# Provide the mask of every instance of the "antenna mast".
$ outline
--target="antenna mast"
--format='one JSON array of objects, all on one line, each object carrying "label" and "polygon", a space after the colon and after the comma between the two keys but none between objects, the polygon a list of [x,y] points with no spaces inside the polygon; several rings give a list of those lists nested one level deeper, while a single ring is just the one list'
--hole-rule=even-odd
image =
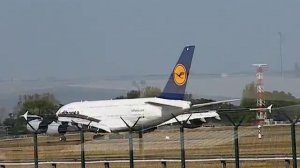
[{"label": "antenna mast", "polygon": [[[264,86],[264,78],[263,74],[266,68],[268,67],[267,64],[253,64],[257,69],[256,74],[256,78],[257,102],[257,108],[264,108],[265,106]],[[266,110],[258,110],[257,113],[256,117],[257,125],[262,125],[266,122],[265,121],[267,118]]]}]

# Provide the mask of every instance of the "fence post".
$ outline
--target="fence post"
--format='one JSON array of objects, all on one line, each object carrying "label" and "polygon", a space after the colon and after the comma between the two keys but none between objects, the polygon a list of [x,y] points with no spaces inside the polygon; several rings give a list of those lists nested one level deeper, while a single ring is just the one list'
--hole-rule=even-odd
[{"label": "fence post", "polygon": [[285,161],[285,168],[290,168],[290,161],[291,160],[287,159]]},{"label": "fence post", "polygon": [[180,136],[181,150],[181,168],[185,168],[186,167],[185,160],[185,154],[184,139],[184,127],[182,124],[180,127]]},{"label": "fence post", "polygon": [[120,117],[121,119],[125,124],[128,128],[129,130],[129,138],[128,136],[129,142],[129,150],[130,164],[130,168],[134,168],[134,163],[133,148],[133,138],[132,136],[134,128],[140,119],[142,117],[138,117],[138,118],[134,124],[132,125],[134,126],[129,126],[129,124],[121,117]]},{"label": "fence post", "polygon": [[292,150],[293,166],[293,168],[297,168],[297,156],[296,141],[296,130],[295,128],[296,124],[299,120],[299,116],[300,117],[299,115],[296,120],[292,120],[288,115],[284,114],[286,118],[290,121],[291,125],[290,126],[291,130],[291,134]]},{"label": "fence post", "polygon": [[38,168],[38,145],[37,142],[38,144],[37,139],[37,134],[39,133],[35,132],[34,133],[34,138],[33,136],[34,140],[34,158],[35,168]]},{"label": "fence post", "polygon": [[87,127],[88,129],[92,121],[90,121],[86,127],[85,129],[84,126],[84,125],[79,126],[78,124],[76,125],[78,129],[80,132],[80,141],[81,145],[80,149],[81,157],[81,168],[86,168],[85,157],[85,148],[84,144],[85,140],[84,133],[86,130]]},{"label": "fence post", "polygon": [[162,164],[162,168],[167,168],[167,165],[166,161],[162,161],[161,164]]},{"label": "fence post", "polygon": [[293,164],[293,168],[297,168],[297,157],[296,142],[296,137],[295,124],[297,123],[293,122],[291,125],[291,134],[292,144],[292,148]]},{"label": "fence post", "polygon": [[81,149],[81,168],[85,168],[85,156],[84,141],[84,131],[82,127],[80,130],[80,135]]},{"label": "fence post", "polygon": [[225,115],[234,127],[234,140],[235,156],[235,167],[238,168],[240,167],[239,148],[239,142],[238,129],[241,124],[243,121],[245,117],[244,115],[242,118],[238,123],[236,123],[228,116],[230,115],[225,114]]},{"label": "fence post", "polygon": [[131,128],[129,131],[129,149],[130,163],[130,168],[134,168],[134,159],[133,156],[134,158],[133,153],[133,137],[132,136],[133,132]]},{"label": "fence post", "polygon": [[226,168],[226,161],[225,160],[221,160],[221,164],[222,168]]},{"label": "fence post", "polygon": [[192,114],[190,114],[188,118],[184,121],[179,121],[173,113],[171,113],[174,118],[180,126],[180,139],[181,155],[181,168],[186,168],[186,166],[185,161],[186,163],[185,155],[184,140],[184,129]]},{"label": "fence post", "polygon": [[56,163],[52,163],[51,166],[52,164],[52,168],[56,168],[57,167]]},{"label": "fence post", "polygon": [[39,163],[38,158],[38,143],[37,145],[38,141],[37,143],[38,138],[37,138],[39,131],[40,130],[37,130],[29,123],[27,119],[28,115],[28,112],[27,112],[22,116],[25,118],[27,125],[31,127],[31,129],[35,132],[33,133],[34,149],[34,168],[38,168],[38,161]]},{"label": "fence post", "polygon": [[139,131],[139,149],[140,153],[144,154],[143,153],[144,150],[143,145],[143,131]]},{"label": "fence post", "polygon": [[105,168],[109,168],[110,167],[109,162],[105,162],[104,165]]},{"label": "fence post", "polygon": [[239,154],[239,143],[238,130],[239,126],[235,125],[234,128],[234,140],[235,152],[235,156],[236,168],[239,168],[240,167],[240,163],[239,158],[240,157]]}]

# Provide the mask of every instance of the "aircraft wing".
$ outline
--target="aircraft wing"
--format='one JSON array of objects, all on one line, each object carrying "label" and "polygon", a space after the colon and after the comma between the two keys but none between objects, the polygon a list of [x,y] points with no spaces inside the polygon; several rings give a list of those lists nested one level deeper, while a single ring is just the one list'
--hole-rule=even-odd
[{"label": "aircraft wing", "polygon": [[111,133],[112,132],[110,128],[106,125],[101,123],[92,122],[91,121],[90,126],[95,128],[98,129],[98,133],[100,129],[101,130],[108,132],[109,133]]},{"label": "aircraft wing", "polygon": [[206,106],[218,104],[232,102],[241,100],[239,99],[231,99],[229,100],[216,101],[214,102],[204,103],[192,105],[190,109],[188,110],[192,109],[195,109]]},{"label": "aircraft wing", "polygon": [[[238,101],[241,99],[229,99],[231,100],[226,100],[211,102],[207,103],[195,104],[190,107],[186,109],[183,110],[187,110],[186,111],[195,109],[206,106],[217,104],[226,103],[231,102]],[[181,106],[180,106],[175,102],[172,104],[169,103],[171,102],[166,103],[162,101],[147,101],[149,102],[145,102],[145,103],[158,106],[165,106],[176,107],[181,108]]]},{"label": "aircraft wing", "polygon": [[61,113],[56,116],[61,117],[65,117],[79,119],[90,121],[95,122],[100,122],[100,120],[95,118],[84,115],[78,114],[71,114],[65,113]]},{"label": "aircraft wing", "polygon": [[84,125],[86,125],[90,127],[92,127],[98,130],[103,130],[110,133],[111,132],[110,128],[106,125],[100,122],[102,121],[96,118],[95,118],[80,114],[75,114],[61,113],[56,116],[64,118],[64,121],[66,121],[66,120],[72,123]]},{"label": "aircraft wing", "polygon": [[[189,121],[192,120],[198,119],[202,121],[202,122],[206,122],[206,118],[215,118],[219,120],[221,119],[218,113],[214,110],[210,111],[198,113],[185,114],[179,115],[175,118],[179,119],[177,120],[181,122],[182,121],[186,121],[189,117]],[[170,124],[177,123],[177,121],[174,117],[173,119],[171,119],[163,123],[158,125],[158,127],[161,126]]]}]

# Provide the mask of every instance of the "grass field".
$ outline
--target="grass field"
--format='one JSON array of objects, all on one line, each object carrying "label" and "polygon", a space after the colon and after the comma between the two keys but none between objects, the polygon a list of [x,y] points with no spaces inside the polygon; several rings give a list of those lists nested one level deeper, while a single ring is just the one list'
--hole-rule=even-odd
[{"label": "grass field", "polygon": [[[234,157],[233,138],[233,127],[225,127],[207,128],[206,127],[194,129],[185,129],[185,139],[186,159],[215,158],[219,158]],[[291,139],[289,126],[264,126],[263,131],[264,136],[261,140],[257,138],[258,131],[256,127],[240,127],[239,131],[240,153],[240,157],[248,157],[271,156],[277,155],[284,156],[291,156]],[[179,128],[170,130],[159,130],[145,134],[143,139],[134,138],[134,154],[136,159],[144,159],[180,158]],[[80,160],[80,147],[79,134],[69,135],[67,142],[59,142],[57,137],[38,136],[39,152],[39,159],[48,161],[69,159],[72,160]],[[92,134],[87,133],[85,137],[86,141],[85,145],[86,159],[107,160],[115,159],[119,158],[128,159],[128,139],[124,138],[114,139],[107,139],[108,136],[101,140],[92,140]],[[0,161],[8,161],[33,160],[33,137],[27,138],[8,140],[4,140],[0,141]],[[240,163],[242,167],[284,167],[285,161],[245,161]],[[202,167],[206,168],[217,167],[221,167],[221,162],[208,162],[202,163],[188,162],[186,167]],[[161,167],[161,163],[136,163],[135,166],[140,168],[149,167]],[[113,163],[109,166],[114,168],[129,167],[126,163]],[[80,167],[80,165],[64,165],[60,164],[58,168]],[[167,163],[168,167],[180,167],[180,163]],[[105,165],[93,164],[88,164],[88,168],[100,167]],[[234,167],[234,162],[229,162],[226,167]],[[11,166],[9,167],[25,168],[33,166]],[[39,167],[51,167],[51,165],[42,165]],[[300,132],[296,134],[299,138]]]}]

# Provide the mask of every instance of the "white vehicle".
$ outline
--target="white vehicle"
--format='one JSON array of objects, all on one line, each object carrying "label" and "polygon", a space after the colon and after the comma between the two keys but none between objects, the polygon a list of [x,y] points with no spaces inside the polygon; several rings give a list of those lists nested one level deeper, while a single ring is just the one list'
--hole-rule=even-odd
[{"label": "white vehicle", "polygon": [[[159,97],[147,98],[126,99],[112,100],[86,101],[78,102],[73,102],[65,105],[58,110],[56,114],[60,123],[70,123],[74,125],[87,126],[91,131],[100,132],[117,132],[129,130],[128,126],[132,127],[134,125],[134,130],[151,129],[177,116],[183,115],[187,113],[192,109],[215,104],[234,101],[238,99],[214,102],[192,105],[190,101],[184,101],[185,90],[187,83],[195,46],[186,46],[183,50],[181,55],[173,70],[167,83],[163,91]],[[214,110],[213,115],[208,112],[206,115],[196,115],[192,119],[199,119],[204,122],[206,117],[217,117]]]}]

